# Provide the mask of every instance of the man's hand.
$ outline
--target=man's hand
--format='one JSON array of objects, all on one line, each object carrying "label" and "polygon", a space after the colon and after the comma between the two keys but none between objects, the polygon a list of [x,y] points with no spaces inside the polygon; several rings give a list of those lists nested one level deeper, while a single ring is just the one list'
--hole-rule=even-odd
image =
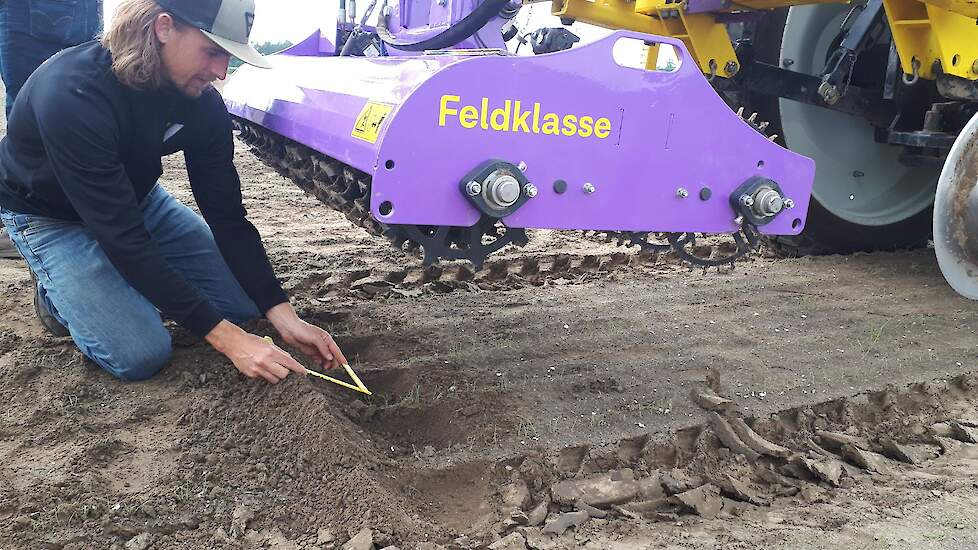
[{"label": "man's hand", "polygon": [[348,363],[342,352],[329,333],[321,328],[299,319],[291,305],[287,303],[282,303],[272,308],[267,312],[266,316],[276,328],[285,342],[300,349],[311,360],[322,368],[330,369],[339,367]]},{"label": "man's hand", "polygon": [[247,332],[225,320],[220,323],[206,336],[206,340],[230,359],[236,368],[247,377],[253,379],[262,378],[275,385],[291,372],[306,374],[306,369],[287,353],[265,339]]}]

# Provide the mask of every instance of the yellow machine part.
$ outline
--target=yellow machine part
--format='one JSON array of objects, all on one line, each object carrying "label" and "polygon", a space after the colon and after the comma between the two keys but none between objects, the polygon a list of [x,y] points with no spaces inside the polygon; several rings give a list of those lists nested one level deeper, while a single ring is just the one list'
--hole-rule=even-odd
[{"label": "yellow machine part", "polygon": [[634,12],[634,3],[623,0],[552,0],[551,13],[557,16],[572,19],[610,29],[624,29],[662,36],[669,35],[664,24],[659,20]]},{"label": "yellow machine part", "polygon": [[688,14],[674,3],[667,3],[663,0],[636,0],[633,7],[636,12],[660,21],[665,27],[668,36],[682,40],[702,71],[707,75],[733,76],[739,69],[739,63],[724,25],[716,23],[713,15],[708,13]]},{"label": "yellow machine part", "polygon": [[[655,3],[660,5],[654,7],[650,1],[641,6],[650,13],[639,12],[639,2],[620,0],[553,0],[551,11],[553,15],[612,29],[626,29],[663,36],[668,36],[682,40],[704,73],[731,77],[740,67],[724,26],[716,23],[711,14],[685,14],[677,4],[666,4],[660,0]],[[653,46],[648,59],[649,66],[654,67],[657,49]],[[658,15],[665,12],[676,16],[654,17],[649,14]]]},{"label": "yellow machine part", "polygon": [[974,0],[927,0],[926,3],[940,8],[950,12],[959,14],[972,19],[978,18],[978,3]]},{"label": "yellow machine part", "polygon": [[[934,62],[939,60],[945,73],[972,80],[978,80],[978,29],[975,19],[978,14],[978,0],[928,0],[924,3],[916,0],[884,0],[884,5],[904,72],[912,76],[915,64],[918,77],[934,79]],[[664,0],[553,0],[551,14],[611,29],[626,29],[674,38],[682,40],[704,74],[726,77],[735,75],[740,65],[724,25],[716,22],[712,13],[687,14],[684,10],[685,3],[668,3]],[[736,3],[737,8],[770,9],[797,5],[823,3],[848,3],[849,0],[741,0]],[[649,68],[654,67],[657,49],[653,46],[648,61]]]},{"label": "yellow machine part", "polygon": [[978,11],[978,3],[959,0],[928,0],[927,4],[913,0],[884,0],[884,5],[904,72],[911,76],[915,69],[920,78],[934,79],[934,63],[939,60],[944,73],[972,80],[978,79],[978,28],[974,17],[961,13]]}]

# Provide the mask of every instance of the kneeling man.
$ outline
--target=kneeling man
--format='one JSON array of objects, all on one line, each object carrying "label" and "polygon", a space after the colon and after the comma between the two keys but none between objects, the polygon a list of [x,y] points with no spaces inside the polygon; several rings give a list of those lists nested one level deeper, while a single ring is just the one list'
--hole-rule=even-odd
[{"label": "kneeling man", "polygon": [[[9,119],[7,135],[0,144],[0,216],[36,280],[35,309],[48,331],[70,336],[85,355],[122,380],[145,380],[161,370],[171,355],[171,338],[161,321],[161,313],[212,344],[246,376],[276,383],[291,373],[306,370],[287,353],[266,340],[243,330],[236,324],[265,315],[286,343],[297,347],[319,364],[330,369],[346,361],[329,333],[298,318],[273,271],[256,228],[247,220],[233,158],[232,121],[212,81],[225,78],[231,54],[258,67],[268,63],[247,43],[254,17],[254,0],[123,0],[105,37],[63,51],[38,68],[18,94]],[[157,184],[162,172],[161,156],[183,151],[192,189],[203,219]]]}]

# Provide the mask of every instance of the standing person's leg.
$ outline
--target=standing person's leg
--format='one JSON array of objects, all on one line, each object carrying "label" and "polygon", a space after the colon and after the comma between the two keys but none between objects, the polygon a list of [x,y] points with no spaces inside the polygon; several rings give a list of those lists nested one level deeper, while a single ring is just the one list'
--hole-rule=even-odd
[{"label": "standing person's leg", "polygon": [[72,339],[84,354],[115,376],[124,380],[144,380],[154,375],[165,365],[171,354],[171,338],[154,306],[126,282],[106,256],[92,234],[82,224],[38,216],[17,214],[0,209],[0,216],[37,280],[43,305],[70,331]]},{"label": "standing person's leg", "polygon": [[101,30],[101,15],[98,0],[83,0],[76,2],[68,2],[64,0],[45,0],[17,1],[5,0],[5,39],[0,45],[0,53],[3,57],[3,78],[6,90],[6,113],[8,117],[20,89],[38,66],[61,50],[94,39]]},{"label": "standing person's leg", "polygon": [[[0,0],[0,75],[5,87],[5,112],[8,119],[17,95],[28,78],[40,64],[60,50],[95,38],[102,31],[102,0],[82,0],[78,2],[67,2],[63,0],[46,0],[18,1]],[[15,259],[20,257],[5,228],[0,228],[0,259]]]},{"label": "standing person's leg", "polygon": [[9,48],[7,45],[6,29],[7,25],[6,18],[7,0],[0,0],[0,79],[6,82],[7,78],[3,68],[4,57],[8,54]]},{"label": "standing person's leg", "polygon": [[247,295],[230,270],[219,250],[210,229],[202,218],[167,192],[158,184],[144,200],[141,206],[146,227],[172,267],[183,275],[229,321],[239,323],[257,318],[261,315],[256,305]]}]

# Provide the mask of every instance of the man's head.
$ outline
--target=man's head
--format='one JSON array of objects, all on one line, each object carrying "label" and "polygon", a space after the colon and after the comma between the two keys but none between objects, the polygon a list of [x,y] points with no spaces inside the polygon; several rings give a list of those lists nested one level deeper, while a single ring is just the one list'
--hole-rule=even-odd
[{"label": "man's head", "polygon": [[140,90],[149,90],[172,86],[188,97],[199,97],[213,80],[225,78],[231,54],[257,66],[268,66],[261,55],[247,43],[254,17],[254,0],[124,0],[120,5],[102,42],[113,55],[113,70],[123,84]]}]

